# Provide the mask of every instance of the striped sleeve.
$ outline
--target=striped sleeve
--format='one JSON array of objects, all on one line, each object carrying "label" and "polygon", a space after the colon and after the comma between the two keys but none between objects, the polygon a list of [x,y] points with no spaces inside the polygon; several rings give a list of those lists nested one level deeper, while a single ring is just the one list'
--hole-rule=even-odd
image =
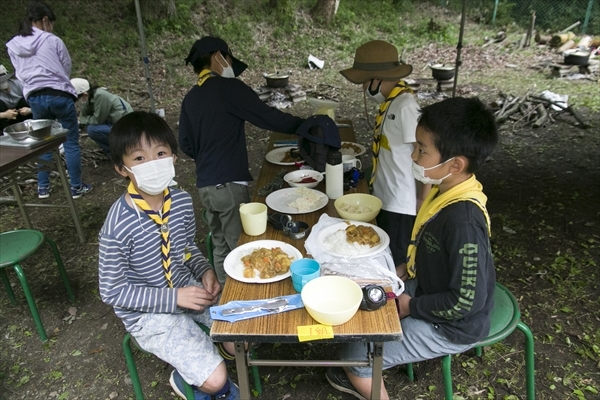
[{"label": "striped sleeve", "polygon": [[128,209],[123,197],[110,210],[99,238],[99,282],[100,296],[104,302],[118,309],[146,312],[164,313],[177,311],[176,300],[176,290],[169,288],[164,277],[159,243],[156,239],[159,235],[155,234],[152,224],[141,224],[137,214]]}]

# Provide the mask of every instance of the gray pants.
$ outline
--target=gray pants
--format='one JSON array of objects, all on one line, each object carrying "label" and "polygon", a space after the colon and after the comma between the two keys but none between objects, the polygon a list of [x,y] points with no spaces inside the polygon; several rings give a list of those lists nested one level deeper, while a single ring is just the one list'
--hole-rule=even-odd
[{"label": "gray pants", "polygon": [[[223,360],[211,339],[196,323],[196,321],[210,328],[213,322],[208,308],[201,312],[193,311],[182,313],[148,313],[143,315],[131,329],[131,333],[135,338],[141,348],[153,354],[174,367],[189,384],[201,387]],[[203,286],[192,278],[188,285]]]},{"label": "gray pants", "polygon": [[214,248],[214,265],[218,280],[223,285],[225,284],[226,276],[223,265],[224,260],[231,250],[237,247],[242,228],[239,212],[239,207],[241,203],[246,203],[250,202],[250,198],[247,186],[234,183],[226,183],[224,187],[210,186],[204,187],[199,189],[200,200],[207,211],[207,219],[209,228],[212,233]]},{"label": "gray pants", "polygon": [[[473,345],[457,344],[451,342],[436,330],[433,323],[413,318],[409,316],[401,320],[403,340],[394,342],[385,342],[383,349],[383,369],[388,369],[398,365],[418,362],[439,357],[444,355],[461,353],[473,347]],[[369,343],[359,342],[346,345],[342,350],[342,360],[366,360]],[[369,367],[349,367],[349,371],[354,375],[363,378],[370,378],[373,370]],[[405,281],[405,292],[413,297],[417,284],[416,279]]]}]

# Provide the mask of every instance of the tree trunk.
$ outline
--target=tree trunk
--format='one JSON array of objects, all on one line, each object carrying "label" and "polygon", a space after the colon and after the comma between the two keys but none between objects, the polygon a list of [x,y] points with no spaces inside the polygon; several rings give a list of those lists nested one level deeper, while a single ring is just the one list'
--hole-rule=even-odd
[{"label": "tree trunk", "polygon": [[546,44],[551,40],[552,36],[548,35],[542,35],[538,33],[536,33],[535,38],[536,43],[541,44]]},{"label": "tree trunk", "polygon": [[561,53],[565,51],[573,48],[576,47],[576,44],[574,40],[569,40],[560,47],[558,48],[557,53]]},{"label": "tree trunk", "polygon": [[562,33],[554,35],[551,39],[549,43],[551,47],[559,47],[563,44],[564,44],[570,40],[574,39],[575,37],[574,33],[570,32],[566,33]]},{"label": "tree trunk", "polygon": [[339,4],[340,0],[317,0],[316,4],[312,11],[312,15],[317,19],[322,19],[328,23],[332,22],[336,14]]},{"label": "tree trunk", "polygon": [[534,31],[536,16],[535,11],[533,11],[532,14],[530,24],[525,41],[525,47],[530,47],[531,45],[531,40],[534,33]]}]

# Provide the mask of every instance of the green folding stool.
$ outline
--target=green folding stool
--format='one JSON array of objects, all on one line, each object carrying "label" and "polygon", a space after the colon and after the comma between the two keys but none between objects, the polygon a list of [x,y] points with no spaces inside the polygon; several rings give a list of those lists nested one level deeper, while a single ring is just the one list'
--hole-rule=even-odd
[{"label": "green folding stool", "polygon": [[[535,387],[534,346],[534,340],[533,335],[529,327],[520,320],[520,312],[518,304],[515,298],[507,288],[497,283],[494,295],[494,308],[491,315],[491,325],[489,335],[475,346],[475,351],[477,356],[481,356],[481,349],[486,346],[490,346],[506,338],[517,328],[522,331],[525,336],[526,391],[526,398],[529,400],[535,400]],[[444,390],[446,400],[453,400],[453,390],[451,370],[451,365],[452,355],[447,355],[442,358],[442,370],[444,382]],[[410,363],[406,365],[409,380],[414,380],[413,365]]]},{"label": "green folding stool", "polygon": [[11,303],[16,306],[16,299],[6,273],[5,268],[12,267],[20,281],[22,287],[36,326],[39,335],[42,341],[46,341],[48,338],[26,278],[21,263],[30,256],[36,253],[44,242],[49,244],[53,253],[59,272],[67,291],[68,296],[71,301],[75,300],[61,257],[55,242],[48,238],[41,232],[34,230],[17,230],[0,233],[0,277],[8,294]]}]

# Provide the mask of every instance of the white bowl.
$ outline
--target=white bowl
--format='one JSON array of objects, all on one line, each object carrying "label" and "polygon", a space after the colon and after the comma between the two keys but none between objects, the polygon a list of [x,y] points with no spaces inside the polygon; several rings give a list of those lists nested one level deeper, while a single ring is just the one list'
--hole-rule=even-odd
[{"label": "white bowl", "polygon": [[301,294],[301,298],[307,311],[313,319],[322,324],[329,325],[340,325],[345,323],[353,317],[359,308],[362,298],[362,291],[359,285],[351,279],[340,276],[322,276],[309,281],[303,288]]},{"label": "white bowl", "polygon": [[[317,171],[311,170],[297,170],[289,173],[284,176],[284,180],[292,187],[296,187],[301,188],[301,187],[308,188],[313,188],[317,186],[323,179],[323,174]],[[313,182],[309,182],[303,183],[301,181],[306,178],[315,180]]]}]

